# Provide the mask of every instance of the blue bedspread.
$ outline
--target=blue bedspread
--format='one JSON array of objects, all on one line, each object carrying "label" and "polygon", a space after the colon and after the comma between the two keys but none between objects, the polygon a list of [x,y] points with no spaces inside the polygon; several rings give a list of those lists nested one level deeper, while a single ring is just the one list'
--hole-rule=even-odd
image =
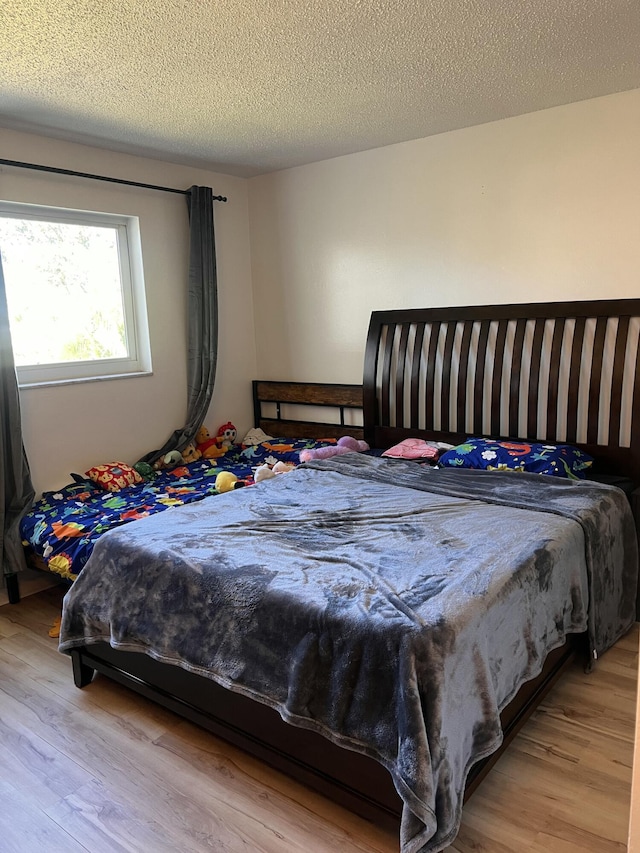
[{"label": "blue bedspread", "polygon": [[402,853],[436,853],[452,842],[459,825],[466,777],[473,763],[496,750],[501,742],[500,712],[526,680],[537,676],[549,651],[563,643],[568,633],[588,631],[593,656],[601,654],[633,624],[638,563],[635,528],[628,502],[621,490],[584,481],[574,482],[539,475],[428,469],[413,463],[351,455],[309,465],[265,483],[176,510],[167,517],[148,518],[106,535],[65,599],[59,647],[64,651],[100,641],[208,676],[224,686],[272,706],[290,723],[317,731],[336,743],[375,758],[389,770],[404,806],[400,840]]}]

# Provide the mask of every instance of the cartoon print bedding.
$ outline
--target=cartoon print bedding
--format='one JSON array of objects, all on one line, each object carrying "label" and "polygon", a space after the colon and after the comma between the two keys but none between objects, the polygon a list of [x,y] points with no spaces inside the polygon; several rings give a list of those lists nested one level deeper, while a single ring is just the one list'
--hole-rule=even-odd
[{"label": "cartoon print bedding", "polygon": [[222,471],[229,471],[249,485],[253,483],[253,470],[259,465],[281,461],[298,463],[300,450],[335,445],[335,440],[317,441],[305,439],[292,440],[275,438],[260,445],[245,447],[238,445],[221,457],[209,460],[204,459],[169,470],[160,471],[156,479],[113,492],[107,491],[87,479],[80,478],[56,491],[45,492],[20,522],[23,544],[28,554],[38,555],[50,570],[70,580],[74,580],[86,563],[98,538],[107,531],[132,521],[218,494],[215,485],[217,475]]}]

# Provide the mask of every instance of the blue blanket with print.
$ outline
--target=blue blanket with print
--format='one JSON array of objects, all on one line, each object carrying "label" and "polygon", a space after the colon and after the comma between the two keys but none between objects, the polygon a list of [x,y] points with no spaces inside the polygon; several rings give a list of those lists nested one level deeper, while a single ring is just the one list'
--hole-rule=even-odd
[{"label": "blue blanket with print", "polygon": [[23,543],[27,553],[39,556],[51,571],[73,581],[83,568],[100,536],[112,529],[136,520],[217,494],[215,482],[220,471],[229,471],[248,484],[253,483],[253,470],[260,464],[281,461],[299,462],[299,452],[303,449],[327,446],[336,441],[293,440],[276,438],[259,445],[246,447],[236,446],[220,458],[204,459],[159,472],[155,480],[124,488],[115,493],[106,491],[88,479],[75,475],[76,480],[58,490],[45,492],[21,521],[20,527]]}]

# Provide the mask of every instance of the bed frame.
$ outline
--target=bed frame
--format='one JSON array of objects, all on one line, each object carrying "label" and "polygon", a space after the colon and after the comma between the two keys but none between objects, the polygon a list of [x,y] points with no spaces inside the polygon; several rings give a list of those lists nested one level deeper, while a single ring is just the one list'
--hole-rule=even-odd
[{"label": "bed frame", "polygon": [[[363,386],[268,382],[258,381],[253,384],[256,424],[272,435],[315,436],[363,435],[372,446],[386,447],[409,435],[456,442],[470,434],[571,442],[592,453],[602,476],[631,477],[634,487],[640,483],[640,410],[640,300],[609,301],[373,312],[367,340]],[[72,651],[74,683],[85,688],[97,670],[215,733],[365,817],[397,828],[401,804],[388,774],[377,762],[333,745],[319,735],[284,723],[277,712],[174,666],[160,664],[145,655],[115,651],[104,643]],[[585,642],[583,635],[551,654],[540,677],[524,686],[502,715],[506,745]],[[467,797],[503,750],[473,768],[466,790]],[[318,406],[330,413],[321,421],[315,419]],[[363,405],[364,423],[358,426],[358,406]],[[315,416],[307,420],[298,414],[310,412]]]}]

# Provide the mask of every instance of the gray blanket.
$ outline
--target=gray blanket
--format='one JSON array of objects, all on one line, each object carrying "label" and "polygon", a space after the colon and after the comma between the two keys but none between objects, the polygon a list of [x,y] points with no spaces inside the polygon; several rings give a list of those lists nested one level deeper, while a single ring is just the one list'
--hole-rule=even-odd
[{"label": "gray blanket", "polygon": [[637,567],[636,530],[624,494],[612,487],[524,474],[429,469],[414,463],[350,455],[308,465],[255,486],[162,513],[105,534],[65,600],[60,640],[61,651],[100,641],[184,667],[276,708],[286,721],[319,732],[337,744],[374,757],[389,770],[404,805],[400,839],[402,853],[440,851],[453,841],[459,825],[466,776],[474,763],[497,749],[502,739],[499,714],[525,680],[537,676],[548,652],[563,643],[568,633],[588,630],[594,658],[609,646],[633,624]]}]

